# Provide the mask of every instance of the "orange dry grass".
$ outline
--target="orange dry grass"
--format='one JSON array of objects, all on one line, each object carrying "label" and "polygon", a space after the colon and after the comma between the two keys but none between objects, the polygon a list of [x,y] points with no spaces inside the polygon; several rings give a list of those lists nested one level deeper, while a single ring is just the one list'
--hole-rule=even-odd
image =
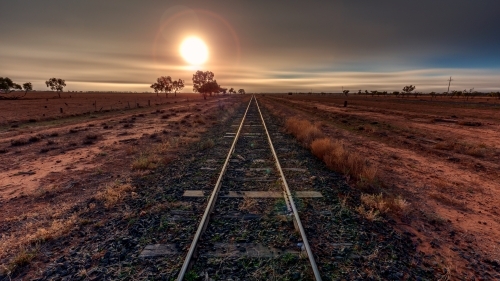
[{"label": "orange dry grass", "polygon": [[134,188],[131,184],[127,183],[114,182],[116,183],[111,186],[108,186],[106,189],[99,193],[97,197],[102,200],[103,200],[106,207],[109,208],[113,206],[119,202],[130,192],[134,190]]},{"label": "orange dry grass", "polygon": [[314,155],[318,158],[322,160],[323,160],[325,155],[326,155],[330,152],[333,151],[336,145],[333,143],[331,139],[327,138],[320,138],[322,139],[317,139],[312,142],[311,145],[311,150]]},{"label": "orange dry grass", "polygon": [[323,137],[323,134],[319,128],[315,125],[308,121],[304,120],[299,120],[298,118],[292,117],[287,120],[285,126],[288,132],[292,134],[301,142],[306,146],[309,146],[312,141],[317,138]]},{"label": "orange dry grass", "polygon": [[320,138],[311,142],[311,150],[314,155],[325,162],[326,165],[331,169],[343,173],[361,181],[371,183],[375,180],[377,170],[375,166],[370,166],[368,162],[358,153],[348,151],[342,141],[333,141],[328,138]]},{"label": "orange dry grass", "polygon": [[384,197],[383,194],[377,194],[373,195],[369,194],[361,194],[361,200],[364,205],[370,208],[377,210],[382,213],[400,213],[404,212],[407,208],[409,204],[406,200],[399,197]]}]

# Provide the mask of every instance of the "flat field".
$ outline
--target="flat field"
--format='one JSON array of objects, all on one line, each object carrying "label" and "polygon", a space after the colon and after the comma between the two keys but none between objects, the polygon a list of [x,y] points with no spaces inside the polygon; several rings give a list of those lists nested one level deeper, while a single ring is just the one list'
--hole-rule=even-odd
[{"label": "flat field", "polygon": [[33,122],[79,116],[83,114],[90,114],[96,112],[107,112],[132,108],[162,105],[181,101],[202,99],[199,94],[191,93],[179,93],[175,95],[171,92],[167,97],[163,94],[139,93],[88,93],[66,92],[61,93],[61,98],[54,92],[30,92],[24,98],[17,100],[0,100],[0,126],[10,124],[23,123],[29,121]]},{"label": "flat field", "polygon": [[[396,228],[403,232],[411,232],[419,250],[430,255],[456,273],[455,277],[474,276],[470,268],[489,263],[497,264],[500,259],[500,172],[500,100],[491,98],[462,99],[445,97],[436,98],[426,97],[410,98],[330,95],[294,95],[265,95],[265,105],[285,120],[294,117],[314,123],[329,139],[341,141],[347,151],[359,154],[378,170],[374,184],[358,187],[363,193],[371,195],[382,195],[388,198],[400,197],[410,204],[403,213],[392,214]],[[348,106],[344,108],[344,101],[348,101]],[[352,185],[357,185],[351,178]]]},{"label": "flat field", "polygon": [[[200,135],[231,112],[233,106],[240,103],[241,97],[231,96],[216,97],[205,100],[196,94],[177,94],[176,98],[171,94],[168,98],[145,94],[87,94],[63,93],[61,100],[53,93],[31,93],[26,100],[0,100],[0,114],[2,121],[0,128],[0,236],[0,274],[14,274],[19,268],[28,264],[40,253],[40,243],[60,237],[82,225],[79,208],[91,198],[99,198],[106,201],[109,206],[121,201],[125,195],[135,197],[130,178],[146,175],[157,167],[176,160],[179,152],[190,144],[198,142]],[[41,274],[35,270],[47,257],[35,261],[33,274]],[[93,209],[93,203],[85,208]],[[97,101],[97,107],[91,104]],[[59,110],[62,106],[63,114]]]}]

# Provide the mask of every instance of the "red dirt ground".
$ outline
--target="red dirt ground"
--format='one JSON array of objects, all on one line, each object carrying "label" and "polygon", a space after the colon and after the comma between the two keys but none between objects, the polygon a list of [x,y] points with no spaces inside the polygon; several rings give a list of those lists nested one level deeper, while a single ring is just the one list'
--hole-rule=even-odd
[{"label": "red dirt ground", "polygon": [[[0,265],[5,266],[21,252],[35,241],[64,234],[81,221],[73,215],[69,215],[72,208],[82,202],[96,196],[109,186],[127,183],[132,176],[139,174],[146,174],[157,165],[165,164],[175,159],[178,152],[188,144],[199,140],[199,135],[218,120],[214,119],[220,111],[224,114],[241,101],[239,96],[229,96],[210,98],[206,101],[197,95],[179,94],[177,98],[169,98],[167,103],[136,108],[93,113],[75,116],[60,116],[56,119],[35,122],[21,121],[36,118],[40,112],[38,103],[45,104],[45,99],[32,100],[0,101],[3,116],[10,119],[16,119],[15,111],[11,108],[27,107],[22,118],[17,119],[18,126],[12,128],[11,124],[0,126],[0,214]],[[132,99],[138,95],[105,94],[99,101],[114,104],[118,100]],[[133,168],[141,158],[147,158],[152,166],[147,168]],[[81,97],[71,97],[75,104],[86,99],[85,93]],[[69,99],[49,99],[53,104],[70,101]],[[89,110],[83,107],[70,113],[75,115]],[[26,140],[23,145],[15,146],[12,142]],[[36,107],[32,111],[29,105]],[[0,270],[7,269],[0,266]]]},{"label": "red dirt ground", "polygon": [[[414,233],[419,250],[433,256],[437,262],[452,272],[451,278],[461,279],[465,276],[473,278],[470,267],[480,264],[500,261],[500,166],[500,101],[495,99],[477,98],[468,101],[446,98],[432,99],[428,98],[358,97],[348,97],[348,107],[343,107],[345,97],[341,96],[269,95],[266,105],[285,117],[297,116],[320,125],[324,133],[332,138],[343,140],[350,151],[359,152],[378,168],[379,187],[374,192],[383,192],[387,194],[400,195],[412,205],[403,217],[395,216],[400,230]],[[480,122],[481,126],[465,126],[466,122]],[[483,258],[474,257],[479,253]]]}]

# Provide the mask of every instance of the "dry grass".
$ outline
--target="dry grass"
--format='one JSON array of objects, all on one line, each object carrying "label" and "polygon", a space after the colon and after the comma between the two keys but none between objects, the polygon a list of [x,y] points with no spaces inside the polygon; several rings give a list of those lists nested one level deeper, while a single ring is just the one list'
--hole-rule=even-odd
[{"label": "dry grass", "polygon": [[155,169],[160,161],[160,159],[155,155],[151,155],[143,153],[141,153],[138,158],[135,159],[132,164],[132,169],[137,170],[151,170]]},{"label": "dry grass", "polygon": [[314,155],[318,158],[323,160],[325,155],[326,155],[335,149],[336,145],[331,139],[327,138],[322,138],[314,140],[311,144],[311,150]]},{"label": "dry grass", "polygon": [[255,212],[258,211],[258,203],[256,199],[247,197],[245,196],[240,204],[239,203],[238,210],[251,213],[251,212]]},{"label": "dry grass", "polygon": [[200,142],[200,149],[203,150],[214,147],[215,145],[215,141],[214,143],[213,139],[206,139],[208,140],[203,140],[205,141]]},{"label": "dry grass", "polygon": [[435,145],[434,146],[435,149],[451,151],[452,150],[454,150],[456,143],[447,141],[446,142],[442,142],[438,143]]},{"label": "dry grass", "polygon": [[484,157],[485,155],[485,149],[480,147],[469,147],[464,150],[464,152],[465,154],[476,157]]},{"label": "dry grass", "polygon": [[366,209],[364,206],[360,205],[355,210],[362,216],[366,219],[370,221],[377,221],[381,220],[379,211],[372,208]]},{"label": "dry grass", "polygon": [[342,141],[334,141],[328,138],[325,138],[318,126],[313,124],[308,121],[293,117],[286,120],[285,126],[288,132],[292,133],[301,143],[310,148],[313,154],[320,159],[324,161],[329,168],[335,171],[343,173],[364,184],[371,184],[376,180],[377,168],[369,164],[367,160],[358,153],[348,151]]},{"label": "dry grass", "polygon": [[451,151],[455,151],[455,152],[481,158],[481,157],[485,157],[487,149],[487,148],[484,144],[478,145],[463,143],[452,142],[450,141],[446,141],[434,145],[435,149]]},{"label": "dry grass", "polygon": [[50,224],[45,227],[39,227],[35,233],[27,235],[26,238],[30,244],[47,241],[51,239],[54,239],[69,232],[74,226],[78,220],[76,213],[70,217],[66,219],[59,219],[53,220]]},{"label": "dry grass", "polygon": [[285,126],[288,132],[292,134],[301,142],[308,148],[312,141],[316,139],[324,136],[320,129],[317,126],[306,120],[301,120],[297,118],[293,117],[286,120]]},{"label": "dry grass", "polygon": [[106,207],[107,208],[109,208],[115,205],[119,202],[123,200],[128,193],[133,191],[134,187],[129,183],[122,183],[117,181],[113,185],[109,186],[106,187],[104,191],[100,192],[97,196],[98,199],[103,200]]},{"label": "dry grass", "polygon": [[36,257],[38,250],[37,248],[36,248],[32,250],[27,250],[26,248],[22,248],[9,263],[8,265],[2,265],[2,268],[0,268],[0,273],[8,275],[15,271],[18,268],[27,265]]},{"label": "dry grass", "polygon": [[376,180],[377,169],[375,166],[371,166],[366,159],[356,152],[349,152],[342,141],[333,141],[327,137],[314,140],[311,144],[311,150],[314,155],[325,162],[326,165],[331,169],[345,174],[363,183],[372,183]]},{"label": "dry grass", "polygon": [[377,210],[381,213],[390,213],[394,214],[401,213],[405,212],[408,208],[409,204],[406,200],[401,198],[400,196],[396,197],[384,197],[383,194],[377,194],[373,195],[369,194],[361,194],[361,201],[364,206]]}]

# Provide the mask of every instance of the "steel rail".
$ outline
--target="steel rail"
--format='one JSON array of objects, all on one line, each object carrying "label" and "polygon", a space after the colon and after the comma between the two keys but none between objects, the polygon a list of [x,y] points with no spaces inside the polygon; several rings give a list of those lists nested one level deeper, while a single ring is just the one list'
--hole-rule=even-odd
[{"label": "steel rail", "polygon": [[322,280],[318,269],[308,241],[303,227],[300,219],[289,188],[287,183],[283,172],[278,158],[273,145],[266,125],[256,98],[254,97],[261,119],[264,129],[265,130],[270,147],[275,160],[276,165],[281,177],[285,192],[292,209],[296,225],[299,229],[303,242],[305,248],[312,268],[316,279],[318,281]]},{"label": "steel rail", "polygon": [[209,217],[213,210],[221,185],[223,177],[227,169],[228,164],[232,154],[233,153],[247,114],[248,110],[253,99],[257,100],[255,98],[253,95],[248,105],[245,112],[234,139],[231,147],[225,161],[222,169],[208,203],[194,238],[191,244],[187,255],[185,259],[182,267],[177,278],[178,281],[182,281],[186,273],[189,268],[192,258],[196,250],[197,245],[199,240],[207,225],[208,225]]}]

